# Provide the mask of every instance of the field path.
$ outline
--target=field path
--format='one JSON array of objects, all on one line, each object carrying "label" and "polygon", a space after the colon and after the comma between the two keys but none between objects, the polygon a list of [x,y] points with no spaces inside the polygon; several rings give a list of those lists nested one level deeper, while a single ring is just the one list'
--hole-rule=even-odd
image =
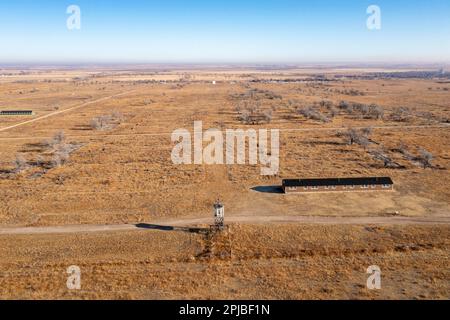
[{"label": "field path", "polygon": [[[344,217],[322,216],[282,216],[278,215],[268,216],[260,216],[252,215],[250,216],[228,216],[225,222],[232,223],[256,223],[269,224],[286,223],[326,225],[422,225],[445,224],[450,224],[450,216],[424,217],[382,216],[375,217],[371,216],[367,217]],[[59,226],[37,227],[8,227],[0,228],[0,235],[21,235],[44,234],[59,234],[74,233],[97,232],[128,231],[148,229],[171,230],[172,227],[185,227],[204,224],[212,224],[212,218],[206,218],[194,218],[174,220],[154,221],[148,223],[132,224],[110,225],[75,225]]]},{"label": "field path", "polygon": [[61,110],[50,113],[33,119],[22,122],[9,126],[1,128],[0,127],[0,132],[6,131],[11,129],[31,123],[45,119],[54,116],[71,111],[96,103],[102,102],[114,98],[131,93],[137,90],[138,89],[134,89],[134,90],[127,91],[112,95],[100,98],[77,105]]},{"label": "field path", "polygon": [[[384,130],[393,130],[391,131],[399,130],[424,129],[450,129],[450,124],[444,124],[440,125],[423,125],[401,126],[372,126],[371,129]],[[96,134],[96,138],[100,137],[109,138],[123,138],[128,137],[151,136],[170,136],[173,132],[142,132],[138,133],[131,133],[115,134],[111,133],[103,134]],[[326,131],[324,132],[333,132],[339,131],[347,129],[344,127],[326,127],[324,128],[302,128],[280,129],[278,130],[282,133],[311,132]],[[49,136],[23,136],[19,137],[0,137],[0,141],[27,140],[45,139]],[[18,126],[31,122],[36,121],[48,116],[56,115],[56,112],[42,117],[34,119],[8,127],[0,128],[0,132]],[[93,137],[90,135],[74,135],[66,134],[68,138],[80,139]],[[68,109],[60,111],[64,112],[79,108],[86,105],[81,105]],[[85,104],[88,104],[98,102],[104,100],[97,100]],[[353,129],[362,129],[365,127],[353,127]],[[106,97],[101,99],[117,97],[117,96]],[[128,91],[121,94],[129,93]],[[237,127],[232,129],[238,129]]]}]

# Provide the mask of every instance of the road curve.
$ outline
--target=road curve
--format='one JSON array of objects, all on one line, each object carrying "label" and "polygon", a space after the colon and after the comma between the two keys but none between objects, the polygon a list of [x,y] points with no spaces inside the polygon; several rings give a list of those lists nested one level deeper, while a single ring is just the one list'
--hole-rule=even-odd
[{"label": "road curve", "polygon": [[[228,216],[226,220],[229,223],[246,223],[267,224],[288,223],[318,225],[422,225],[445,224],[450,224],[450,216],[428,217],[383,216],[338,217],[330,216],[281,216],[277,215],[269,216],[260,216],[253,215],[249,216]],[[104,225],[76,225],[56,226],[34,227],[6,227],[0,228],[0,235],[22,235],[45,234],[89,233],[124,231],[133,231],[147,229],[161,229],[173,227],[200,225],[213,223],[211,218],[190,218],[186,219],[157,221],[149,221],[148,224],[144,223],[138,224]]]}]

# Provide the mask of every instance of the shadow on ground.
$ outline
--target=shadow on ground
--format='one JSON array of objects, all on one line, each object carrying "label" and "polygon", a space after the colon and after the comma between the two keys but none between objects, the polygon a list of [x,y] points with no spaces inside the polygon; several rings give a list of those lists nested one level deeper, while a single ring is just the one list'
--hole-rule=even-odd
[{"label": "shadow on ground", "polygon": [[279,194],[283,194],[283,191],[281,186],[257,186],[252,188],[251,189],[251,190],[262,193],[268,193]]},{"label": "shadow on ground", "polygon": [[137,228],[146,229],[156,230],[165,231],[174,231],[192,233],[203,234],[208,232],[211,230],[208,228],[186,227],[181,227],[167,226],[151,224],[144,223],[140,223],[135,225]]}]

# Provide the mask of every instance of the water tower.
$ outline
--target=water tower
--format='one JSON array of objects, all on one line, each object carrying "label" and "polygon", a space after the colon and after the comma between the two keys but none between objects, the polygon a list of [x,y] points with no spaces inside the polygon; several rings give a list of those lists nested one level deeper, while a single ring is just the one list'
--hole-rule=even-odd
[{"label": "water tower", "polygon": [[221,200],[217,200],[214,205],[214,225],[217,229],[221,230],[224,229],[224,205],[219,201]]}]

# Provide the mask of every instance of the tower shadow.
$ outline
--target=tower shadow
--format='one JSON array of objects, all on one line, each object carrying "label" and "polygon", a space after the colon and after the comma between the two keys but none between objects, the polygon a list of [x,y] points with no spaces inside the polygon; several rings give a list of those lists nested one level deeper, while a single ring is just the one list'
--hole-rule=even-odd
[{"label": "tower shadow", "polygon": [[134,224],[137,228],[153,230],[166,231],[185,232],[189,233],[204,234],[210,231],[210,229],[208,228],[188,227],[181,227],[167,226],[151,224],[144,223]]}]

